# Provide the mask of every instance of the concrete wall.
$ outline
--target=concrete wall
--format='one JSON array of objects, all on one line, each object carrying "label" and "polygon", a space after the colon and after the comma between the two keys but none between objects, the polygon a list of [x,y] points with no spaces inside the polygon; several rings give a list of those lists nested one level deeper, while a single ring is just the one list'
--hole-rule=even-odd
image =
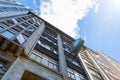
[{"label": "concrete wall", "polygon": [[23,58],[20,57],[18,58],[17,59],[9,69],[6,73],[1,80],[21,80],[21,78],[25,70],[29,70],[28,71],[38,75],[39,76],[47,78],[49,80],[63,80],[61,75],[55,72],[40,65],[36,63],[31,60],[30,60]]},{"label": "concrete wall", "polygon": [[27,11],[15,11],[13,12],[0,12],[0,18],[5,17],[13,16],[18,15],[27,14],[29,12]]}]

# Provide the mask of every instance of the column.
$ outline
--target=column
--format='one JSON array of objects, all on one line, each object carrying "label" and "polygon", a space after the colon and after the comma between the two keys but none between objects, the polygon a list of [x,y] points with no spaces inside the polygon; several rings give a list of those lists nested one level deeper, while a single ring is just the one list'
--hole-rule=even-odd
[{"label": "column", "polygon": [[39,28],[38,26],[38,28],[29,38],[23,45],[23,46],[25,49],[25,54],[27,54],[27,55],[32,51],[40,37],[43,32],[45,28],[45,26],[43,22]]},{"label": "column", "polygon": [[[25,69],[23,68],[23,66],[20,66],[22,60],[21,57],[19,57],[13,63],[5,74],[4,74],[4,76],[1,78],[1,80],[20,80],[21,78],[23,73],[23,74]],[[20,66],[20,67],[19,66]]]},{"label": "column", "polygon": [[61,74],[63,75],[64,79],[65,80],[67,80],[67,68],[66,61],[63,48],[62,40],[59,34],[58,35],[58,48],[59,62],[59,69]]},{"label": "column", "polygon": [[82,54],[82,52],[78,54],[78,58],[79,60],[82,64],[82,66],[87,76],[88,80],[93,80],[91,75],[90,74],[88,69],[82,58],[80,54]]}]

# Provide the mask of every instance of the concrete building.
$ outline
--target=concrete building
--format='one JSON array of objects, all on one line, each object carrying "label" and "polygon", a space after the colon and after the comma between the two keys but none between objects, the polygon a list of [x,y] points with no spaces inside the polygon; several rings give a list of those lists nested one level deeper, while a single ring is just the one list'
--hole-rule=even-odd
[{"label": "concrete building", "polygon": [[[3,80],[114,80],[107,77],[108,76],[106,72],[99,66],[99,62],[96,62],[93,56],[90,57],[91,53],[92,55],[93,51],[84,46],[82,48],[76,58],[75,58],[73,54],[70,54],[70,51],[72,48],[71,44],[75,41],[73,38],[61,31],[38,16],[30,9],[21,4],[16,2],[13,0],[0,0],[0,79]],[[115,70],[118,70],[118,71],[114,73],[114,71],[112,72],[115,76],[115,77],[119,79],[119,74],[115,75],[120,71],[118,67],[117,68],[116,67],[116,61],[112,61],[115,65],[112,66],[116,68]],[[92,66],[90,69],[88,65],[86,65],[87,61],[85,62],[87,58],[91,62]],[[95,70],[98,77],[95,77],[93,70]],[[104,55],[104,58],[108,61],[113,59],[110,58],[106,59],[107,55],[106,58]],[[89,54],[89,57],[84,59],[84,55],[85,56]],[[97,54],[103,54],[100,52],[98,53],[94,53]],[[92,51],[92,52],[89,52],[89,50]],[[109,64],[110,67],[112,64]],[[110,70],[112,71],[113,69],[113,68]]]},{"label": "concrete building", "polygon": [[74,61],[74,57],[71,55],[69,55],[69,51],[70,45],[74,40],[73,38],[58,29],[36,15],[28,8],[18,3],[13,0],[0,0],[0,49],[0,76],[1,80],[74,80],[72,79],[79,80],[88,80],[87,74],[85,72],[82,65],[78,57]]},{"label": "concrete building", "polygon": [[79,53],[79,56],[86,70],[89,75],[91,80],[120,80],[120,67],[119,62],[116,61],[102,52],[100,51],[95,52],[92,50],[88,48],[85,48],[84,46],[84,50]]}]

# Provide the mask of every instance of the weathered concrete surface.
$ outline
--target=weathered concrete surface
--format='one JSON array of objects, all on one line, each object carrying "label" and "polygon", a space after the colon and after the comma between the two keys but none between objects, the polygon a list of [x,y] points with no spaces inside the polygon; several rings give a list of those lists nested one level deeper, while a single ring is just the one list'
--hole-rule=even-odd
[{"label": "weathered concrete surface", "polygon": [[31,51],[32,51],[38,40],[43,32],[45,28],[45,26],[43,22],[39,28],[38,26],[38,28],[30,37],[23,45],[23,46],[25,49],[25,53],[27,56],[30,52]]},{"label": "weathered concrete surface", "polygon": [[30,60],[24,58],[20,58],[20,56],[13,64],[2,78],[1,80],[21,80],[21,78],[25,70],[29,70],[28,71],[33,73],[39,76],[47,78],[49,80],[63,80],[61,75],[56,73],[55,72],[40,65]]},{"label": "weathered concrete surface", "polygon": [[58,36],[58,47],[59,61],[59,65],[60,73],[63,74],[64,78],[64,80],[68,80],[67,77],[67,69],[66,60],[63,48],[62,40],[59,34]]}]

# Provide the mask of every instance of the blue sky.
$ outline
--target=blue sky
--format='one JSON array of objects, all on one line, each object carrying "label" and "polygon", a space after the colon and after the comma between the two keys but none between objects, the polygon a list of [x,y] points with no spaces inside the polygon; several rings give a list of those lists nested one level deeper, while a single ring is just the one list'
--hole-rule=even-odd
[{"label": "blue sky", "polygon": [[46,20],[57,27],[73,37],[77,38],[81,37],[85,39],[85,45],[94,50],[99,50],[105,53],[116,60],[120,62],[120,42],[119,44],[120,38],[120,0],[15,0],[33,9],[34,10],[38,11],[40,17],[44,18]]}]

